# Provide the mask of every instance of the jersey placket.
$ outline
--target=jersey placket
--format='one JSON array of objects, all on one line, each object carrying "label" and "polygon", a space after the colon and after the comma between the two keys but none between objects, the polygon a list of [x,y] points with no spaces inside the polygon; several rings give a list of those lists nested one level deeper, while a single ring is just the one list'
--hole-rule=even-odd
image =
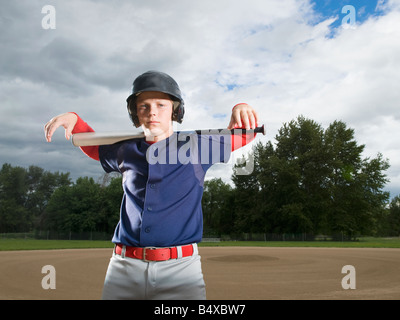
[{"label": "jersey placket", "polygon": [[[148,178],[146,183],[145,196],[143,206],[142,220],[141,237],[141,243],[149,243],[148,238],[151,237],[152,228],[151,221],[153,221],[151,215],[154,209],[153,205],[157,200],[155,194],[156,185],[154,182],[154,175],[156,174],[158,165],[148,164]],[[150,152],[150,157],[154,156],[154,152]],[[148,147],[152,148],[153,146]]]}]

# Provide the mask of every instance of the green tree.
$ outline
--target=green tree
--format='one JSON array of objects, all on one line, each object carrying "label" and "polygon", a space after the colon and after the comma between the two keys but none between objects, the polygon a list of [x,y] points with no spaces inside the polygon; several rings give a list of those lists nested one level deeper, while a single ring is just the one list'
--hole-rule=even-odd
[{"label": "green tree", "polygon": [[0,171],[0,228],[1,232],[26,232],[31,231],[36,227],[40,227],[41,218],[45,208],[51,196],[56,189],[61,186],[70,184],[69,173],[53,173],[46,171],[39,167],[35,166],[31,166],[27,169],[20,167],[14,167],[9,164],[4,164]]},{"label": "green tree", "polygon": [[400,195],[397,195],[397,196],[393,198],[390,204],[389,211],[387,218],[387,230],[386,228],[387,235],[392,236],[400,236]]},{"label": "green tree", "polygon": [[[235,166],[232,178],[235,187],[233,191],[233,200],[235,216],[234,225],[236,233],[263,233],[278,232],[279,226],[277,222],[277,209],[279,201],[276,196],[278,192],[276,183],[277,175],[277,158],[272,144],[269,141],[265,146],[260,142],[255,145],[245,161],[241,160]],[[251,161],[254,163],[252,171],[244,175],[241,163],[246,164]]]},{"label": "green tree", "polygon": [[0,172],[0,232],[22,232],[29,231],[32,219],[28,211],[25,206],[27,198],[27,190],[26,179],[27,175],[25,169],[21,167],[13,167],[9,164],[4,164]]},{"label": "green tree", "polygon": [[[278,196],[280,189],[277,182],[279,171],[279,160],[276,155],[272,143],[268,142],[264,145],[259,142],[253,147],[254,173],[255,176],[249,178],[249,184],[243,184],[242,181],[246,179],[246,175],[240,178],[233,176],[233,180],[237,189],[249,189],[245,191],[251,199],[253,205],[257,202],[257,209],[251,211],[255,216],[248,222],[252,224],[257,224],[257,232],[264,233],[278,233],[282,232],[282,226],[280,222],[280,216],[278,212],[282,198]],[[242,219],[246,217],[246,208],[242,208]],[[247,204],[251,205],[251,201]],[[246,232],[246,230],[241,231]]]},{"label": "green tree", "polygon": [[47,230],[67,233],[72,232],[77,233],[94,231],[112,233],[119,219],[119,211],[123,194],[122,185],[122,177],[116,177],[107,179],[107,183],[100,184],[95,182],[93,178],[85,177],[79,177],[74,184],[60,187],[55,191],[46,207],[43,226]]},{"label": "green tree", "polygon": [[46,208],[45,228],[55,231],[73,232],[96,231],[96,227],[99,220],[99,213],[102,207],[100,188],[100,185],[96,183],[93,178],[81,177],[76,180],[75,184],[58,188],[54,193],[49,202]]},{"label": "green tree", "polygon": [[37,229],[41,229],[41,220],[49,200],[56,189],[63,186],[67,186],[71,184],[71,181],[69,177],[69,173],[62,173],[56,172],[54,173],[46,171],[39,167],[35,166],[30,166],[27,171],[27,180],[26,184],[28,189],[27,194],[26,204],[25,206],[33,217],[33,227]]},{"label": "green tree", "polygon": [[101,201],[102,205],[99,214],[99,218],[97,224],[97,231],[112,233],[119,220],[120,214],[120,208],[123,195],[122,181],[122,177],[118,176],[119,177],[112,177],[108,184],[109,185],[103,185],[100,191],[101,193]]},{"label": "green tree", "polygon": [[202,201],[203,219],[204,229],[205,233],[210,233],[215,232],[219,234],[217,235],[230,233],[232,230],[233,213],[232,206],[232,187],[228,184],[224,183],[221,178],[215,178],[204,182],[204,189]]},{"label": "green tree", "polygon": [[325,224],[326,218],[326,200],[327,196],[326,183],[326,177],[328,170],[326,164],[328,160],[328,156],[324,147],[323,130],[321,126],[312,120],[299,116],[297,119],[283,125],[275,138],[277,141],[275,153],[277,158],[277,181],[278,187],[276,196],[280,198],[280,202],[278,211],[281,215],[281,219],[286,222],[285,232],[302,233],[315,233],[322,229]]},{"label": "green tree", "polygon": [[327,178],[327,184],[329,192],[330,202],[328,217],[329,232],[335,234],[344,234],[350,238],[360,234],[373,234],[377,232],[376,225],[378,220],[379,221],[389,197],[389,193],[382,191],[387,181],[385,172],[389,167],[388,161],[379,153],[376,158],[370,158],[362,159],[362,155],[365,145],[358,145],[354,135],[354,130],[347,128],[345,123],[338,121],[334,121],[325,132],[325,144],[329,156],[327,166],[330,172]]},{"label": "green tree", "polygon": [[385,172],[390,166],[380,153],[374,158],[361,159],[364,145],[359,145],[354,137],[354,130],[348,128],[344,122],[335,121],[325,130],[314,121],[301,116],[285,125],[277,132],[275,149],[270,141],[265,145],[257,144],[251,154],[255,163],[252,174],[241,176],[235,173],[232,178],[235,186],[234,192],[235,224],[241,232],[340,234],[350,238],[360,234],[375,234],[379,231],[377,226],[384,217],[389,194],[383,190],[387,180]]}]

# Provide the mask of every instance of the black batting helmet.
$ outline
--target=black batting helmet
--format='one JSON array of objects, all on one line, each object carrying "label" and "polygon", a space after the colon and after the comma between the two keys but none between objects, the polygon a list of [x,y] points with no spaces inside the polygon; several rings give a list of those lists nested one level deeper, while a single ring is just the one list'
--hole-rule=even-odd
[{"label": "black batting helmet", "polygon": [[127,106],[130,117],[133,123],[136,127],[140,126],[139,120],[137,116],[136,103],[136,98],[140,93],[148,91],[155,91],[164,93],[169,95],[174,102],[174,107],[172,116],[172,120],[182,123],[184,112],[184,103],[179,86],[175,80],[167,74],[159,71],[149,71],[139,76],[134,80],[131,95],[127,99]]}]

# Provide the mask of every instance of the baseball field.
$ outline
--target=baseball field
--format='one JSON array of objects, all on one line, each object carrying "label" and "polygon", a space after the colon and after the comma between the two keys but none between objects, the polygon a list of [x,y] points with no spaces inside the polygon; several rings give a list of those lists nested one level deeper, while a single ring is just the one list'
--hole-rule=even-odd
[{"label": "baseball field", "polygon": [[[207,291],[207,298],[211,300],[227,299],[238,300],[267,300],[271,299],[284,300],[336,300],[340,299],[351,300],[359,299],[374,300],[388,299],[395,300],[400,299],[400,249],[397,242],[388,241],[385,248],[378,248],[372,244],[368,247],[355,243],[346,248],[330,246],[325,243],[319,247],[286,245],[282,247],[273,244],[249,243],[234,244],[230,243],[218,244],[204,244],[199,248]],[[72,299],[76,300],[87,299],[92,300],[100,299],[105,274],[113,248],[108,244],[92,241],[92,248],[66,249],[68,243],[71,248],[86,247],[78,242],[46,242],[0,240],[0,287],[0,299],[7,300],[11,299],[18,300],[34,299],[43,300]],[[49,265],[54,267],[54,289],[44,289],[42,285],[47,273],[42,273],[42,268]],[[42,247],[48,250],[37,250]]]}]

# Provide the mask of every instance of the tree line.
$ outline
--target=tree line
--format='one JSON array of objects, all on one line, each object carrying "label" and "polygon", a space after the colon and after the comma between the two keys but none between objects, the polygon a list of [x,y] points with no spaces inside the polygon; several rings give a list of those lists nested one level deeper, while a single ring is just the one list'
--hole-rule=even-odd
[{"label": "tree line", "polygon": [[[246,233],[281,234],[291,233],[316,235],[321,234],[331,235],[338,234],[351,238],[361,235],[377,235],[400,236],[400,196],[395,197],[389,202],[389,193],[383,190],[388,180],[385,172],[390,166],[380,153],[373,158],[361,158],[365,146],[358,144],[354,137],[354,130],[347,127],[344,122],[334,121],[326,130],[314,121],[300,116],[279,128],[275,145],[271,142],[255,144],[245,160],[254,162],[253,170],[246,175],[242,174],[246,167],[236,163],[230,184],[217,178],[205,182],[202,202],[205,232],[216,236]],[[119,210],[123,193],[121,176],[104,175],[97,181],[88,177],[82,177],[73,182],[68,173],[50,172],[35,166],[25,168],[4,164],[0,171],[0,233],[31,232],[37,230],[60,232],[103,232],[112,235],[119,218]]]},{"label": "tree line", "polygon": [[82,176],[72,183],[68,173],[50,172],[36,166],[31,166],[27,169],[20,167],[14,167],[7,163],[2,166],[0,173],[0,233],[13,233],[30,232],[40,230],[62,233],[101,232],[112,234],[119,217],[119,209],[122,197],[121,179],[106,175],[100,181],[96,181],[92,178]]},{"label": "tree line", "polygon": [[325,129],[313,120],[300,116],[281,127],[275,137],[275,146],[270,140],[267,144],[257,143],[245,160],[254,162],[254,169],[246,175],[239,174],[237,169],[246,170],[237,165],[232,178],[232,185],[225,183],[219,178],[206,182],[203,200],[204,220],[205,226],[221,234],[235,234],[243,232],[269,234],[284,234],[335,235],[349,239],[353,239],[359,235],[381,235],[400,236],[400,197],[396,197],[389,203],[390,193],[383,191],[388,179],[385,172],[389,167],[389,162],[380,153],[373,158],[361,158],[366,145],[359,145],[355,139],[354,131],[341,121],[334,121]]}]

